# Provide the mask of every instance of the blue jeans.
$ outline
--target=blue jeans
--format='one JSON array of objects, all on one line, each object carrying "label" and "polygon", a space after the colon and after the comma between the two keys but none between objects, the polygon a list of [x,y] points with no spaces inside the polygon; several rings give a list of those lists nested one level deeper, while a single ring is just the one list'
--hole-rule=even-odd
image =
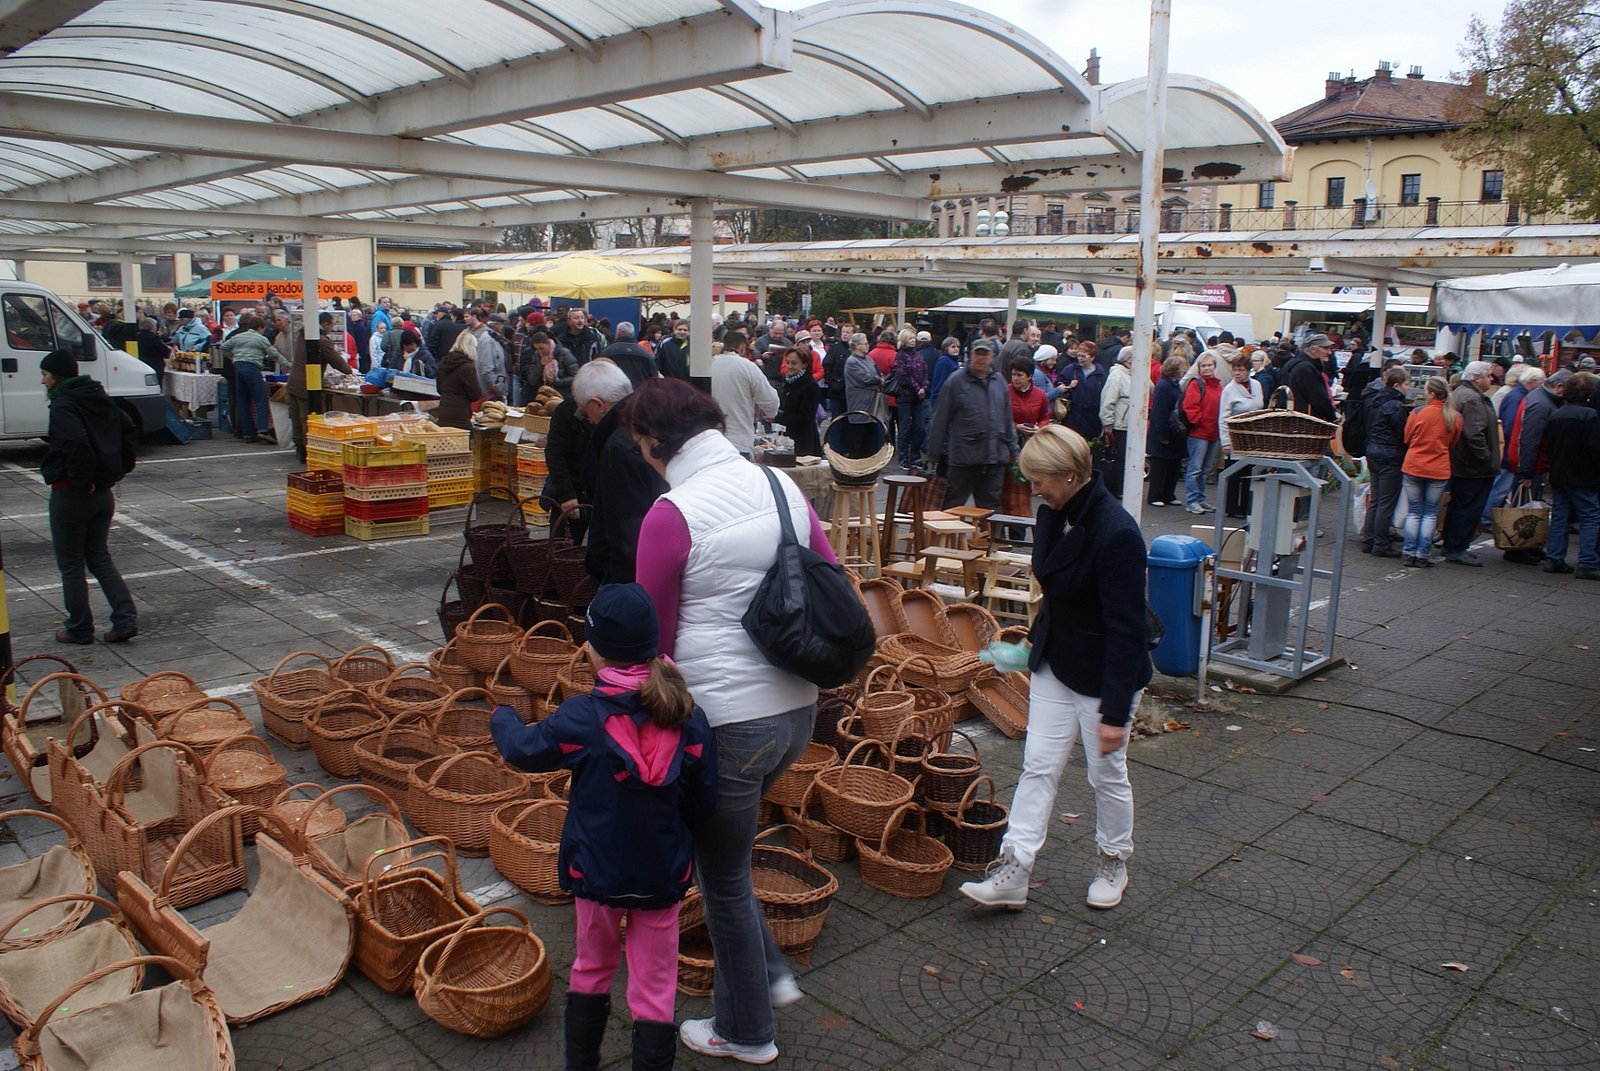
[{"label": "blue jeans", "polygon": [[1404,485],[1408,500],[1408,510],[1404,524],[1402,554],[1408,557],[1430,558],[1436,529],[1438,509],[1448,484],[1448,479],[1433,479],[1404,475]]},{"label": "blue jeans", "polygon": [[907,466],[921,458],[926,435],[927,415],[928,406],[925,401],[900,400],[897,405],[899,428],[899,459],[902,465]]},{"label": "blue jeans", "polygon": [[1491,511],[1506,504],[1515,482],[1515,474],[1503,466],[1494,478],[1488,499],[1482,511],[1480,523],[1486,526],[1492,525]]},{"label": "blue jeans", "polygon": [[268,408],[265,384],[261,367],[255,363],[235,362],[239,400],[239,432],[246,439],[254,438],[259,434],[266,434],[268,426]]},{"label": "blue jeans", "polygon": [[816,708],[814,704],[769,717],[714,728],[718,782],[718,809],[695,830],[696,868],[715,960],[714,989],[715,1026],[718,1036],[739,1044],[762,1045],[776,1038],[769,984],[792,973],[778,949],[753,890],[751,863],[760,797],[804,751],[810,739]]},{"label": "blue jeans", "polygon": [[1552,486],[1553,497],[1548,538],[1545,550],[1547,559],[1564,562],[1569,540],[1569,526],[1575,514],[1579,526],[1578,545],[1578,567],[1588,570],[1600,570],[1600,528],[1600,492],[1593,489],[1570,489]]},{"label": "blue jeans", "polygon": [[1206,503],[1205,487],[1210,468],[1220,444],[1215,440],[1203,440],[1192,435],[1187,438],[1187,465],[1184,476],[1185,494],[1185,506],[1191,506]]}]

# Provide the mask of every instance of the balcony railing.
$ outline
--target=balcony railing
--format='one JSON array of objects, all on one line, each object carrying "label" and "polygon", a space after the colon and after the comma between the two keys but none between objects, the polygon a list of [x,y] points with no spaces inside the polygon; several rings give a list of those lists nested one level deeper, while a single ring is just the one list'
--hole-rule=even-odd
[{"label": "balcony railing", "polygon": [[[1524,212],[1516,202],[1449,202],[1431,197],[1417,204],[1378,203],[1369,210],[1363,198],[1340,207],[1308,206],[1289,201],[1272,208],[1240,208],[1224,205],[1208,208],[1163,208],[1161,230],[1165,233],[1198,232],[1252,232],[1278,230],[1337,230],[1354,228],[1499,227],[1532,224],[1599,222],[1581,214],[1575,202],[1553,212],[1534,214]],[[1134,234],[1139,228],[1139,210],[1135,208],[1073,214],[1011,215],[1011,235]]]}]

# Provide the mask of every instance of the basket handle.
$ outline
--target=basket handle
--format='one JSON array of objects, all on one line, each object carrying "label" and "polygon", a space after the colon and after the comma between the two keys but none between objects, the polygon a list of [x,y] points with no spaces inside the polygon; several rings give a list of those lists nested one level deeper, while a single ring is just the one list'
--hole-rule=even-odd
[{"label": "basket handle", "polygon": [[[903,760],[906,757],[898,755],[897,747],[901,741],[909,737],[917,737],[923,739],[930,745],[932,741],[931,726],[924,718],[916,714],[911,714],[902,718],[897,726],[893,736],[889,742],[890,751]],[[908,726],[912,727],[912,731],[908,732]],[[921,733],[913,730],[921,728]]]},{"label": "basket handle", "polygon": [[[761,843],[764,838],[779,831],[790,831],[799,842],[800,846],[796,853],[808,862],[814,862],[814,857],[810,845],[809,837],[801,827],[792,823],[780,823],[766,828],[757,834],[754,840],[755,845]],[[802,801],[802,807],[804,802],[804,795]]]},{"label": "basket handle", "polygon": [[139,955],[104,966],[76,981],[46,1006],[16,1040],[19,1051],[29,1058],[38,1051],[38,1037],[54,1013],[78,992],[116,973],[148,965],[161,967],[177,979],[199,983],[198,967],[168,956],[154,955]]},{"label": "basket handle", "polygon": [[125,792],[124,782],[133,766],[146,754],[155,749],[168,748],[179,751],[188,762],[203,783],[209,784],[204,762],[195,750],[188,745],[176,740],[162,739],[136,747],[121,758],[108,775],[105,784],[105,799],[108,806],[121,806]]},{"label": "basket handle", "polygon": [[926,664],[930,671],[930,676],[937,680],[942,678],[937,665],[929,654],[918,652],[910,655],[897,664],[896,669],[897,675],[903,680],[905,667],[914,662],[920,661]]},{"label": "basket handle", "polygon": [[[953,726],[938,735],[950,737],[949,745],[953,745],[953,736],[958,735],[966,741],[971,749],[974,758],[981,760],[975,740],[967,732]],[[930,752],[930,754],[939,753],[953,754],[953,752]]]},{"label": "basket handle", "polygon": [[1280,408],[1277,403],[1280,391],[1287,397],[1285,403],[1281,408],[1288,410],[1292,410],[1294,406],[1294,394],[1289,384],[1283,384],[1276,387],[1268,401],[1267,408],[1272,409]]},{"label": "basket handle", "polygon": [[141,722],[154,731],[156,727],[154,720],[142,706],[122,699],[118,699],[94,704],[86,709],[70,726],[62,745],[69,754],[73,751],[75,738],[80,726],[98,715],[108,719],[115,718],[129,735],[130,740],[138,739],[133,730],[135,723]]},{"label": "basket handle", "polygon": [[[436,986],[445,962],[465,935],[472,930],[484,925],[490,916],[498,914],[510,915],[518,921],[523,932],[531,932],[529,921],[519,910],[506,906],[496,906],[480,912],[463,920],[448,938],[442,938],[434,943],[442,946],[433,961],[433,972],[416,971],[422,982],[421,996]],[[420,966],[434,946],[430,946],[418,961]]]},{"label": "basket handle", "polygon": [[[536,807],[565,801],[544,798],[531,800],[516,800],[508,801],[492,812],[491,818],[510,828],[514,828],[522,819]],[[512,808],[516,808],[515,813],[507,813],[505,818],[500,817],[503,812],[509,812]]]},{"label": "basket handle", "polygon": [[86,706],[94,705],[86,699],[90,690],[99,697],[98,702],[103,703],[108,702],[109,698],[104,691],[89,678],[74,672],[56,672],[43,677],[28,689],[22,701],[12,712],[15,720],[15,726],[18,731],[26,731],[26,712],[35,697],[45,685],[51,682],[70,680],[76,682],[80,692],[85,696]]},{"label": "basket handle", "polygon": [[570,527],[572,521],[580,512],[592,510],[592,504],[579,502],[569,509],[559,511],[552,521],[550,533],[547,541],[554,542],[564,530]]},{"label": "basket handle", "polygon": [[502,675],[509,669],[510,655],[507,655],[488,679],[489,685],[495,687],[503,687],[502,680]]},{"label": "basket handle", "polygon": [[14,681],[16,673],[24,666],[32,662],[46,660],[57,664],[63,667],[65,672],[72,673],[77,673],[77,667],[68,660],[52,654],[35,654],[18,659],[9,666],[0,676],[0,693]]},{"label": "basket handle", "polygon": [[416,722],[417,726],[431,734],[437,717],[420,710],[414,710],[402,713],[389,720],[387,724],[377,733],[378,753],[383,755],[390,731],[408,722]]},{"label": "basket handle", "polygon": [[14,927],[29,915],[43,908],[63,903],[84,901],[106,908],[113,920],[120,921],[121,911],[117,904],[94,893],[71,893],[55,895],[32,903],[0,926],[0,942],[4,941]]},{"label": "basket handle", "polygon": [[368,643],[353,648],[340,657],[329,669],[336,677],[340,668],[357,656],[372,657],[364,655],[364,652],[375,652],[375,656],[393,669],[394,663],[388,651],[375,643]]},{"label": "basket handle", "polygon": [[[219,757],[226,752],[241,750],[255,750],[270,760],[277,761],[270,748],[265,741],[252,733],[241,732],[222,740],[213,747],[208,755],[202,758],[204,772],[209,780],[212,776],[213,768]],[[249,745],[244,748],[237,745]]]},{"label": "basket handle", "polygon": [[359,782],[336,786],[323,792],[313,800],[310,808],[306,813],[305,824],[308,831],[312,819],[320,808],[325,805],[332,806],[331,797],[344,792],[362,792],[379,804],[398,822],[403,822],[402,816],[397,806],[389,795],[376,787]]},{"label": "basket handle", "polygon": [[884,754],[886,764],[884,768],[892,772],[894,757],[887,744],[877,739],[869,738],[862,740],[852,748],[845,758],[843,765],[848,766],[853,764],[857,752],[864,748],[875,748]]},{"label": "basket handle", "polygon": [[379,695],[387,695],[392,682],[406,675],[416,676],[420,675],[412,671],[421,670],[423,676],[431,680],[437,680],[429,666],[424,662],[408,662],[397,667],[379,684],[375,690]]},{"label": "basket handle", "polygon": [[331,673],[333,668],[328,659],[319,653],[308,649],[303,649],[291,652],[278,661],[266,676],[266,681],[270,683],[283,669],[286,664],[298,658],[310,658],[319,661]]},{"label": "basket handle", "polygon": [[[404,851],[408,853],[400,867],[412,867],[427,859],[440,858],[444,860],[447,872],[446,879],[453,890],[459,887],[459,881],[454,844],[448,837],[435,835],[420,837],[378,850],[366,859],[363,869],[363,894],[370,898],[385,870],[373,874],[373,864],[383,856]],[[414,850],[424,846],[433,846],[431,851],[413,854]]]},{"label": "basket handle", "polygon": [[889,839],[903,826],[905,818],[908,813],[914,814],[918,817],[920,825],[920,831],[925,834],[926,828],[926,820],[920,807],[913,803],[907,802],[896,809],[891,815],[880,838],[879,847],[880,854],[887,855]]},{"label": "basket handle", "polygon": [[191,690],[200,691],[198,684],[195,679],[179,671],[169,670],[151,674],[133,683],[141,684],[169,678],[178,680],[186,684]]},{"label": "basket handle", "polygon": [[[498,611],[509,624],[516,624],[508,608],[502,604],[493,602],[486,602],[470,615],[457,629],[459,635],[460,629],[475,623],[479,617],[492,610]],[[497,550],[497,554],[502,553]]]},{"label": "basket handle", "polygon": [[[503,485],[487,488],[477,492],[469,503],[464,522],[464,532],[470,532],[481,502],[493,503],[507,501],[494,493],[497,490],[506,492],[508,498],[512,497],[510,488]],[[521,512],[518,508],[517,513],[520,520]]]},{"label": "basket handle", "polygon": [[441,709],[455,704],[459,701],[466,702],[462,697],[475,698],[481,698],[493,704],[494,700],[485,688],[471,686],[453,692],[444,699],[441,705]]},{"label": "basket handle", "polygon": [[497,758],[485,752],[477,751],[458,751],[454,754],[439,757],[439,763],[426,778],[417,778],[421,782],[431,788],[436,787],[440,776],[459,762],[463,760],[475,760],[491,764],[491,768],[496,768]]},{"label": "basket handle", "polygon": [[368,696],[354,687],[344,686],[323,696],[303,719],[308,730],[317,725],[325,709],[333,702],[357,704],[372,712],[375,717],[381,717],[369,701]]},{"label": "basket handle", "polygon": [[902,682],[897,668],[888,664],[884,664],[872,670],[863,684],[862,689],[862,695],[871,694],[874,682],[880,673],[888,673],[893,686],[884,690],[899,690]]},{"label": "basket handle", "polygon": [[536,623],[527,629],[523,636],[524,639],[531,638],[537,635],[548,626],[553,626],[568,643],[573,642],[573,638],[569,629],[561,621],[553,619],[546,619]]},{"label": "basket handle", "polygon": [[956,808],[955,815],[958,821],[964,818],[966,811],[975,800],[974,793],[980,783],[986,783],[988,787],[988,803],[995,804],[995,794],[993,780],[987,775],[980,775],[968,786]]},{"label": "basket handle", "polygon": [[206,695],[195,702],[184,706],[161,718],[157,728],[158,734],[164,737],[174,731],[172,727],[177,724],[179,719],[198,714],[226,712],[233,714],[242,722],[248,724],[248,720],[239,704],[232,700],[224,697]]},{"label": "basket handle", "polygon": [[16,809],[0,813],[0,823],[6,823],[14,818],[23,817],[44,819],[60,827],[66,833],[69,845],[76,844],[81,844],[81,840],[72,825],[63,817],[50,813],[33,809]]},{"label": "basket handle", "polygon": [[178,876],[180,862],[200,837],[214,826],[224,821],[236,823],[247,814],[254,814],[258,819],[273,823],[288,835],[287,847],[294,853],[301,840],[281,817],[261,807],[239,804],[234,804],[220,809],[205,816],[186,832],[174,849],[163,870],[161,880],[156,892],[158,904],[164,905],[169,898],[172,881]]}]

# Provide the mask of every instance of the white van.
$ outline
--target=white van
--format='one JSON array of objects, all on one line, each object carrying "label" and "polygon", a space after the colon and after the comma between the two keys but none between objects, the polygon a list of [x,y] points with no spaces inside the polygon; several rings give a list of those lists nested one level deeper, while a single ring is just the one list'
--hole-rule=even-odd
[{"label": "white van", "polygon": [[130,415],[142,434],[164,427],[166,404],[155,371],[136,357],[110,346],[61,297],[38,285],[15,280],[0,280],[0,311],[3,315],[4,334],[0,339],[0,440],[44,437],[48,427],[48,400],[40,379],[39,361],[48,353],[59,348],[75,354],[80,372],[99,381],[121,408]]},{"label": "white van", "polygon": [[1223,329],[1206,306],[1173,301],[1166,303],[1164,309],[1158,302],[1157,327],[1159,336],[1163,339],[1169,338],[1178,330],[1191,330],[1202,342],[1220,333]]}]

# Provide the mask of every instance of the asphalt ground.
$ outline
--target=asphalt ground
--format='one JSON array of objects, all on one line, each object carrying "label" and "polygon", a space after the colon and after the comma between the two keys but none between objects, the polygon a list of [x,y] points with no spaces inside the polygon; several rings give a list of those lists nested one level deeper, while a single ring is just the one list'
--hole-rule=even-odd
[{"label": "asphalt ground", "polygon": [[[1026,911],[985,915],[954,892],[970,875],[951,871],[939,896],[909,902],[864,886],[854,861],[832,866],[841,885],[814,953],[795,966],[808,999],[778,1013],[781,1068],[1439,1069],[1600,1067],[1600,726],[1596,721],[1599,586],[1503,563],[1489,550],[1485,568],[1404,569],[1350,551],[1334,652],[1349,661],[1281,696],[1209,690],[1211,710],[1175,708],[1188,728],[1132,742],[1130,756],[1137,815],[1130,888],[1120,908],[1096,913],[1082,902],[1094,863],[1091,798],[1076,757],[1063,780],[1055,824]],[[259,717],[248,686],[295,649],[334,654],[375,641],[403,660],[423,657],[441,642],[434,610],[460,547],[461,509],[436,517],[430,536],[374,543],[303,536],[286,525],[284,480],[292,453],[225,440],[151,448],[121,488],[111,549],[140,606],[140,636],[128,645],[59,648],[51,637],[62,616],[36,444],[0,446],[0,522],[14,654],[61,653],[109,691],[148,673],[177,668]],[[523,909],[545,942],[557,977],[552,1002],[529,1026],[492,1042],[457,1036],[352,971],[332,993],[233,1032],[241,1069],[560,1068],[560,998],[571,954],[571,908],[532,905],[482,858],[462,860],[462,883],[482,902]],[[1022,747],[975,722],[985,770],[1008,800]],[[44,823],[15,820],[4,833],[0,864],[54,843]],[[332,782],[309,753],[277,749],[292,777]],[[628,1066],[620,981],[606,1065]],[[1188,517],[1170,506],[1146,518],[1149,535],[1187,530]],[[200,924],[230,915],[242,898],[237,893],[186,912]],[[28,803],[15,778],[0,781],[5,808]],[[679,1018],[709,1015],[708,1001],[680,996]],[[716,1066],[680,1049],[679,1067]]]}]

